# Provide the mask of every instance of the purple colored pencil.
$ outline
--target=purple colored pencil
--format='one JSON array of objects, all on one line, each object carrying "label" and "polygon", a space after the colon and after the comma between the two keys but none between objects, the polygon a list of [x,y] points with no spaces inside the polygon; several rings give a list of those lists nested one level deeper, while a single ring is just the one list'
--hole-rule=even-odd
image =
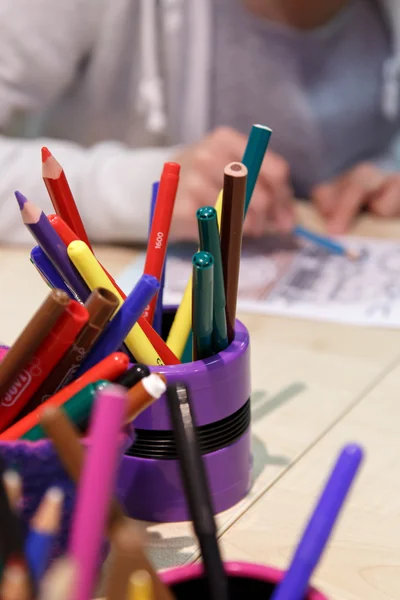
[{"label": "purple colored pencil", "polygon": [[60,237],[51,225],[47,217],[41,209],[40,209],[22,194],[18,190],[15,194],[21,213],[22,218],[25,225],[44,252],[60,274],[65,282],[78,299],[84,303],[90,294],[90,291],[73,265],[68,257],[67,248]]},{"label": "purple colored pencil", "polygon": [[306,597],[306,593],[311,576],[323,553],[339,514],[363,459],[363,451],[361,447],[355,444],[350,444],[345,446],[340,454],[310,519],[304,531],[284,578],[272,595],[271,600],[302,600]]},{"label": "purple colored pencil", "polygon": [[100,392],[94,406],[90,428],[89,443],[81,477],[78,487],[76,505],[72,521],[69,551],[72,558],[77,566],[77,576],[75,581],[74,600],[90,600],[93,596],[101,551],[103,536],[111,497],[114,490],[117,469],[120,457],[120,432],[126,412],[126,391],[119,386],[111,385]]},{"label": "purple colored pencil", "polygon": [[[160,281],[160,286],[157,297],[155,311],[153,319],[153,327],[158,334],[161,335],[162,329],[163,301],[163,292],[165,284],[166,261],[165,261]],[[159,181],[153,183],[152,188],[152,194],[150,211],[149,232],[150,233],[152,223],[157,199],[159,185]]]},{"label": "purple colored pencil", "polygon": [[64,281],[57,270],[44,252],[41,247],[37,245],[32,250],[30,256],[32,262],[36,268],[46,280],[51,288],[56,289],[60,289],[64,291],[73,299],[74,295]]}]

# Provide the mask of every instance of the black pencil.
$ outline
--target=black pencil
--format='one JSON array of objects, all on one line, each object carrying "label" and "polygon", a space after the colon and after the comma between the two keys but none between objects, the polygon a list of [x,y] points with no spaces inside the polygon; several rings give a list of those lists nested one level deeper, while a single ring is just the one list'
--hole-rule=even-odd
[{"label": "black pencil", "polygon": [[167,387],[167,397],[171,420],[180,463],[180,468],[188,505],[196,535],[200,545],[204,566],[205,574],[212,600],[229,600],[228,583],[218,545],[217,538],[217,532],[205,467],[203,462],[188,390],[184,383],[178,383]]}]

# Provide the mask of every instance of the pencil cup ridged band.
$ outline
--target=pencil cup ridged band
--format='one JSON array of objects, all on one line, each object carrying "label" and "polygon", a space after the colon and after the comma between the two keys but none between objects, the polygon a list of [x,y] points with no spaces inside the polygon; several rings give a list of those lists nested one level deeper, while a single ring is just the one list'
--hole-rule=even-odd
[{"label": "pencil cup ridged band", "polygon": [[[268,600],[271,596],[277,583],[281,581],[283,572],[274,568],[256,564],[240,562],[225,562],[225,570],[228,576],[229,594],[230,600],[242,600],[246,598],[253,600]],[[161,574],[161,578],[172,590],[176,600],[203,600],[209,596],[205,580],[203,576],[203,568],[201,564],[193,564],[171,569]],[[311,587],[305,600],[328,600],[326,596]]]},{"label": "pencil cup ridged band", "polygon": [[[22,519],[26,526],[35,512],[47,489],[52,486],[58,486],[62,488],[65,494],[63,515],[60,532],[57,538],[54,550],[54,557],[65,553],[67,548],[68,536],[75,495],[75,486],[65,471],[60,462],[52,443],[46,439],[35,442],[31,442],[23,440],[12,442],[0,442],[0,456],[4,461],[7,468],[14,468],[19,472],[23,480]],[[129,427],[121,436],[121,450],[122,454],[131,444],[133,439],[133,428]],[[91,441],[85,438],[85,445]],[[2,350],[0,347],[0,361]]]},{"label": "pencil cup ridged band", "polygon": [[[214,509],[218,513],[231,507],[246,495],[251,485],[252,461],[250,449],[250,348],[248,331],[241,322],[237,320],[235,339],[227,349],[219,354],[204,360],[174,366],[152,367],[152,371],[164,372],[170,385],[180,381],[186,383],[190,389],[193,408],[195,414],[201,448],[209,480]],[[131,517],[151,521],[181,521],[189,518],[166,398],[162,397],[137,418],[134,423],[136,432],[135,441],[123,458],[118,481],[118,495]],[[167,324],[171,323],[175,309],[166,309],[164,319]]]}]

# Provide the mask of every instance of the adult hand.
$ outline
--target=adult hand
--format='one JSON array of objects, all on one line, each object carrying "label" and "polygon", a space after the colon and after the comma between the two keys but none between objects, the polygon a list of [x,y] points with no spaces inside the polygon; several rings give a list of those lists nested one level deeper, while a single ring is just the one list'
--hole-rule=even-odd
[{"label": "adult hand", "polygon": [[[199,142],[182,150],[173,160],[181,165],[181,174],[171,231],[171,235],[174,239],[185,240],[194,240],[198,238],[197,222],[195,216],[198,208],[205,205],[214,205],[223,184],[223,172],[226,165],[233,161],[240,161],[245,149],[247,137],[232,129],[222,126],[210,133]],[[286,160],[268,150],[262,165],[243,229],[245,234],[254,237],[262,236],[268,224],[273,224],[279,231],[288,231],[294,226],[294,212],[292,201],[293,194],[289,181],[289,168]]]},{"label": "adult hand", "polygon": [[370,163],[361,163],[331,182],[315,186],[311,196],[315,205],[327,222],[327,229],[334,234],[340,234],[346,232],[362,208],[366,207],[371,212],[378,216],[385,217],[400,216],[400,173],[389,173]]}]

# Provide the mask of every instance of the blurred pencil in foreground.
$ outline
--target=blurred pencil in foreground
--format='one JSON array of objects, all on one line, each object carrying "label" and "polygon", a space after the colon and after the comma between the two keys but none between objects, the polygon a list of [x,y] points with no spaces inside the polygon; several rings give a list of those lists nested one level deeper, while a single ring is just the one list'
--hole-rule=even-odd
[{"label": "blurred pencil in foreground", "polygon": [[163,584],[155,570],[152,566],[145,553],[144,544],[145,543],[144,534],[132,520],[126,519],[118,523],[113,533],[109,569],[106,585],[106,596],[107,600],[120,600],[127,597],[129,581],[131,574],[136,570],[145,570],[149,575],[152,582],[153,594],[154,600],[175,600],[168,587]]}]

